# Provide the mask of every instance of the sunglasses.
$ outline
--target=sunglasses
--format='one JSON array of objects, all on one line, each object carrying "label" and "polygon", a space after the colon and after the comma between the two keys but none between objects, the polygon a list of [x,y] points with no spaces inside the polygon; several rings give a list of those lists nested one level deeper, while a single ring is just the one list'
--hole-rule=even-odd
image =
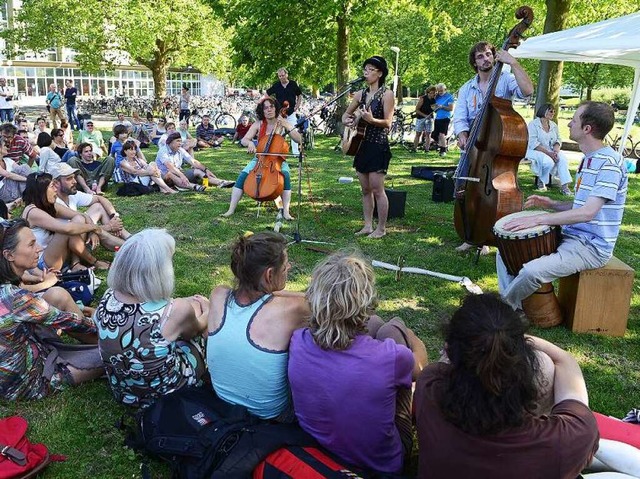
[{"label": "sunglasses", "polygon": [[9,231],[14,229],[19,226],[27,226],[27,221],[21,218],[12,219],[11,220],[5,219],[0,219],[0,248],[4,248],[5,239]]}]

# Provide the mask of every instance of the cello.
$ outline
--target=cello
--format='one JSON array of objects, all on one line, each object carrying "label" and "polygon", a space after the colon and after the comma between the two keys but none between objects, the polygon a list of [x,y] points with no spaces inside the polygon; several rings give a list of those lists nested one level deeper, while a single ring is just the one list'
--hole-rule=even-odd
[{"label": "cello", "polygon": [[[286,160],[286,156],[289,152],[289,145],[283,136],[276,133],[276,124],[269,135],[265,135],[260,138],[256,150],[256,157],[257,161],[255,166],[248,175],[245,181],[243,189],[244,193],[256,200],[262,202],[276,199],[281,195],[284,189],[284,176],[282,172],[282,163]],[[287,116],[288,102],[284,101],[283,107],[280,111],[280,116],[286,118]]]},{"label": "cello", "polygon": [[[497,220],[508,214],[522,210],[523,196],[517,181],[517,173],[520,160],[525,156],[528,140],[527,126],[523,118],[513,109],[511,100],[495,97],[495,91],[503,66],[502,62],[496,62],[490,78],[485,101],[474,121],[454,177],[456,181],[455,188],[454,223],[457,234],[466,242],[479,246],[496,244],[493,227]],[[533,12],[530,7],[522,6],[516,12],[515,17],[522,20],[509,33],[502,46],[503,50],[517,47],[523,32],[529,27],[533,20]]]}]

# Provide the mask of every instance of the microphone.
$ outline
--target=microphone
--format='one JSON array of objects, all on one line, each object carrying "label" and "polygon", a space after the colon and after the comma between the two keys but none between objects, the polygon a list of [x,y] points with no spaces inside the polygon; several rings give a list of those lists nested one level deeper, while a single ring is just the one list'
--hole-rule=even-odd
[{"label": "microphone", "polygon": [[347,83],[347,85],[352,85],[360,82],[364,80],[366,78],[363,76],[361,76]]}]

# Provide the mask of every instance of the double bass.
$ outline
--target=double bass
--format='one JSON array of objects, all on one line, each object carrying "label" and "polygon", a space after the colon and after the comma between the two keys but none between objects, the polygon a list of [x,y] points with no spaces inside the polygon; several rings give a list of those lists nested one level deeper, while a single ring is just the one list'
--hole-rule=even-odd
[{"label": "double bass", "polygon": [[[282,172],[282,163],[286,160],[286,156],[289,152],[289,144],[282,135],[276,133],[275,125],[270,134],[262,136],[259,140],[256,149],[256,157],[257,161],[255,166],[248,175],[245,181],[243,189],[245,194],[258,201],[267,201],[276,199],[281,195],[284,189],[284,176]],[[283,107],[280,111],[280,116],[286,118],[287,116],[288,102],[284,101]]]},{"label": "double bass", "polygon": [[[455,187],[454,222],[457,234],[466,242],[479,246],[496,244],[493,227],[497,220],[508,214],[522,210],[523,196],[517,182],[517,174],[519,163],[526,154],[528,139],[527,125],[522,117],[513,109],[511,100],[495,97],[495,91],[503,66],[502,62],[496,62],[490,78],[485,101],[473,123],[455,175],[456,182]],[[502,46],[503,50],[517,47],[524,31],[529,27],[533,20],[533,12],[530,7],[524,6],[517,9],[515,17],[522,20],[509,33]]]}]

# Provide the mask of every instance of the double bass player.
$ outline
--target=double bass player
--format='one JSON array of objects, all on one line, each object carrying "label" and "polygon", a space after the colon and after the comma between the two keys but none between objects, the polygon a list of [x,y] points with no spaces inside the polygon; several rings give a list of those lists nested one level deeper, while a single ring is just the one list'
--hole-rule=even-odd
[{"label": "double bass player", "polygon": [[[495,47],[490,43],[484,41],[474,44],[469,53],[469,63],[477,74],[460,88],[454,112],[454,130],[460,149],[464,150],[467,143],[468,136],[475,118],[487,98],[487,92],[491,75],[497,60],[511,67],[511,73],[502,72],[498,80],[495,92],[495,96],[506,99],[525,99],[534,92],[533,84],[526,72],[512,55],[503,50],[497,51]],[[463,252],[473,248],[472,244],[465,242],[457,247],[456,251]],[[480,254],[488,254],[488,246],[483,246]]]}]

